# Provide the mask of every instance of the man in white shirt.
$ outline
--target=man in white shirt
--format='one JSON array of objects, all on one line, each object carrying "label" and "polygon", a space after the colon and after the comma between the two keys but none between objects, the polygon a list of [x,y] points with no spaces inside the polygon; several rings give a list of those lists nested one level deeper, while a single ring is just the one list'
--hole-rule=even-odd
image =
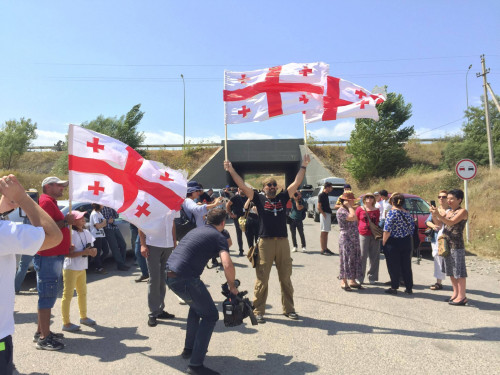
[{"label": "man in white shirt", "polygon": [[389,202],[389,199],[387,190],[380,190],[379,193],[381,197],[380,202],[378,202],[382,208],[380,217],[379,226],[383,228],[384,226],[385,220],[389,211],[391,210],[392,206]]},{"label": "man in white shirt", "polygon": [[14,331],[14,320],[13,316],[15,295],[14,282],[16,259],[16,254],[24,254],[33,255],[38,251],[49,249],[59,244],[62,239],[62,234],[59,228],[49,215],[34,202],[26,193],[24,188],[13,175],[0,177],[0,192],[3,196],[0,200],[0,213],[4,213],[19,207],[25,212],[32,225],[18,224],[8,221],[0,221],[0,248],[0,369],[3,374],[14,374],[12,335]]},{"label": "man in white shirt", "polygon": [[180,217],[179,211],[169,211],[166,216],[164,230],[160,232],[147,234],[139,230],[139,235],[141,246],[141,254],[146,260],[149,272],[148,289],[148,304],[149,308],[148,325],[154,328],[157,324],[157,319],[173,319],[175,316],[164,310],[165,305],[164,302],[166,291],[166,264],[168,259],[176,245],[176,234],[175,230],[174,219]]}]

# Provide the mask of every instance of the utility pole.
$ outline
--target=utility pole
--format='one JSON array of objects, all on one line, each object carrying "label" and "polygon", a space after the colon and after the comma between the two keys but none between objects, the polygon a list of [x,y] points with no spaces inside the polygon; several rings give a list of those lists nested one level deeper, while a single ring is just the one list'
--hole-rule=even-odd
[{"label": "utility pole", "polygon": [[491,70],[485,68],[485,60],[484,55],[481,55],[482,73],[475,73],[478,78],[482,76],[483,78],[484,96],[485,118],[487,134],[488,144],[488,149],[490,170],[492,170],[494,166],[494,161],[492,140],[490,124],[489,119],[488,94],[488,85],[486,76]]}]

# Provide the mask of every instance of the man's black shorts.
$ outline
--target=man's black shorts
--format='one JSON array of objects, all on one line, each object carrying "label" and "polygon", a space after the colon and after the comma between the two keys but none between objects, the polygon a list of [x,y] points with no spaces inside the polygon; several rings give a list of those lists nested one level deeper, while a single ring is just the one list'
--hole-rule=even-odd
[{"label": "man's black shorts", "polygon": [[13,360],[13,348],[12,337],[10,335],[0,340],[0,375],[11,375],[14,369]]}]

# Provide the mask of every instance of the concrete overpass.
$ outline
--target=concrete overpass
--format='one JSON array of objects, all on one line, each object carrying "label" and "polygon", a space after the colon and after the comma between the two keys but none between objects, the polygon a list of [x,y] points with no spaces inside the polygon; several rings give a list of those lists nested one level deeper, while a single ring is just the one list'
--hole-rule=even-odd
[{"label": "concrete overpass", "polygon": [[[232,163],[236,171],[242,176],[249,174],[284,174],[287,187],[294,180],[300,166],[304,154],[308,152],[311,157],[311,162],[307,169],[303,184],[310,184],[315,186],[317,180],[332,176],[332,172],[326,168],[320,160],[305,146],[303,139],[281,139],[277,140],[228,140],[228,158]],[[224,142],[220,142],[222,146],[217,149],[209,160],[190,176],[189,180],[195,180],[200,183],[206,188],[210,187],[217,188],[224,187],[225,185],[236,186],[229,174],[223,170],[223,162],[225,157]]]}]

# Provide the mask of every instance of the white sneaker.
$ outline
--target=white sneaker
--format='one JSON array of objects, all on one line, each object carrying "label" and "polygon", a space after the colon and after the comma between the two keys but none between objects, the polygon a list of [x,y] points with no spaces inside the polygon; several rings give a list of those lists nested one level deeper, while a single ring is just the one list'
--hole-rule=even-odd
[{"label": "white sneaker", "polygon": [[302,252],[306,252],[306,248],[304,247],[302,247]]},{"label": "white sneaker", "polygon": [[298,251],[297,247],[293,247],[292,252],[297,252]]}]

